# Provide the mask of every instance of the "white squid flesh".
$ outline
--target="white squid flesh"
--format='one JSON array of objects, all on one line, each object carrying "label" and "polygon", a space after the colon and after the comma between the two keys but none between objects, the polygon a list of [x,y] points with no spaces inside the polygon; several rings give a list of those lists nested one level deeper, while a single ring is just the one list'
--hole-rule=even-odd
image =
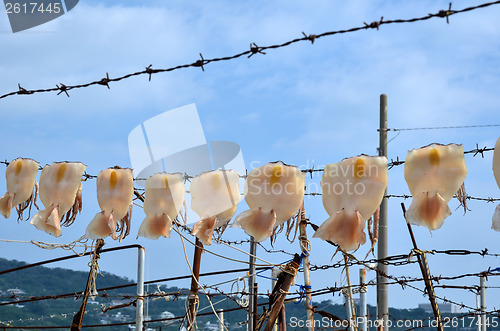
[{"label": "white squid flesh", "polygon": [[430,230],[435,230],[440,228],[444,224],[444,220],[451,214],[448,203],[464,182],[467,172],[462,145],[452,144],[447,145],[435,144],[417,149],[408,152],[405,162],[404,175],[410,191],[413,197],[412,203],[405,216],[408,222],[412,224],[425,226]]}]

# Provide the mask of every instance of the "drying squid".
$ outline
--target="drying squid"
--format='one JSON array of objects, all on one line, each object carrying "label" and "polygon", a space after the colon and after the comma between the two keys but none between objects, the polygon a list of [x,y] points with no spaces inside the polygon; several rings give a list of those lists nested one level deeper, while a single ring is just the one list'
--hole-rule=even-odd
[{"label": "drying squid", "polygon": [[196,236],[203,244],[210,246],[214,230],[223,226],[229,222],[236,211],[237,205],[241,199],[239,188],[239,174],[233,170],[216,170],[203,173],[193,178],[190,188],[191,196],[191,208],[202,218],[193,227],[192,234]]},{"label": "drying squid", "polygon": [[134,184],[132,170],[133,169],[115,167],[102,170],[98,175],[97,180],[97,199],[101,210],[90,223],[87,228],[85,233],[85,237],[91,239],[97,239],[109,236],[114,240],[118,239],[117,231],[118,232],[120,241],[128,235],[130,230],[130,222],[132,210],[132,201],[134,190]]},{"label": "drying squid", "polygon": [[[500,189],[500,138],[499,138],[496,143],[494,150],[493,163],[493,172],[498,186]],[[495,210],[492,220],[492,228],[496,231],[500,231],[500,205],[498,205]]]},{"label": "drying squid", "polygon": [[[326,165],[321,179],[322,197],[324,207],[330,217],[318,228],[313,237],[334,242],[344,250],[348,251],[356,249],[366,242],[366,236],[364,231],[365,223],[377,210],[382,201],[388,182],[388,174],[387,161],[386,157],[361,155],[344,159],[338,163]],[[375,237],[371,240],[373,245]],[[378,215],[374,215],[376,221]]]},{"label": "drying squid", "polygon": [[9,218],[12,208],[15,207],[18,214],[18,220],[22,219],[23,211],[29,207],[31,210],[31,205],[34,203],[36,207],[36,196],[38,185],[36,182],[36,177],[39,167],[39,163],[31,159],[22,158],[18,158],[14,160],[7,166],[6,173],[7,192],[0,200],[0,212],[5,218]]},{"label": "drying squid", "polygon": [[250,209],[238,215],[233,226],[242,228],[248,235],[253,236],[256,241],[262,241],[268,238],[273,232],[273,228],[282,224],[295,215],[301,206],[303,201],[305,186],[305,175],[298,167],[287,165],[280,161],[279,162],[269,163],[254,169],[249,173],[245,185],[245,199]]},{"label": "drying squid", "polygon": [[464,182],[467,172],[462,145],[451,144],[447,145],[435,144],[417,149],[408,152],[405,163],[404,175],[410,191],[413,196],[412,204],[405,215],[408,223],[425,226],[430,230],[435,230],[440,228],[444,224],[444,219],[451,214],[448,203]]},{"label": "drying squid", "polygon": [[42,202],[46,209],[41,210],[33,216],[30,222],[38,229],[46,232],[56,237],[61,236],[61,225],[68,226],[72,224],[82,207],[81,180],[87,166],[79,162],[56,162],[51,165],[46,165],[42,170],[40,177],[40,190],[39,195]]},{"label": "drying squid", "polygon": [[161,236],[169,238],[172,227],[172,222],[178,215],[184,202],[184,197],[185,191],[183,175],[180,173],[171,174],[167,173],[157,173],[147,179],[145,185],[145,194],[144,209],[146,216],[141,225],[138,233],[138,237],[143,237],[156,240]]}]

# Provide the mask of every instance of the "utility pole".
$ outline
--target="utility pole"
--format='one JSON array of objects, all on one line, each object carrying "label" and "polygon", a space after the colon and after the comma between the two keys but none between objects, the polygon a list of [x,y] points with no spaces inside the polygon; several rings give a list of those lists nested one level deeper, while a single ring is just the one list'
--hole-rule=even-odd
[{"label": "utility pole", "polygon": [[[388,266],[379,262],[377,265],[377,303],[378,319],[383,321],[383,327],[384,331],[388,331],[388,291],[387,278],[383,276],[388,274]],[[381,260],[386,258],[388,254],[388,217],[387,198],[384,197],[380,207],[379,232],[377,255],[378,259]],[[379,140],[379,156],[383,156],[387,157],[387,113],[388,109],[387,102],[387,95],[381,93],[380,98],[380,117]],[[384,194],[387,195],[387,188]]]}]

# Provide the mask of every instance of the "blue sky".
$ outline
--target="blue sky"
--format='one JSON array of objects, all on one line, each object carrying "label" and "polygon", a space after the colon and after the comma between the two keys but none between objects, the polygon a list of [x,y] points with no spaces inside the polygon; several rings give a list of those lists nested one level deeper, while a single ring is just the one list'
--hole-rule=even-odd
[{"label": "blue sky", "polygon": [[[386,92],[389,102],[389,128],[490,124],[499,124],[500,48],[499,5],[451,17],[449,26],[442,18],[411,24],[388,25],[381,28],[319,39],[312,45],[306,42],[246,58],[209,64],[204,69],[191,68],[153,76],[151,82],[142,76],[111,84],[111,89],[99,86],[71,91],[70,98],[53,93],[11,97],[1,100],[0,160],[10,160],[20,156],[33,158],[43,164],[66,160],[83,161],[92,175],[113,165],[130,166],[127,142],[128,133],[142,122],[164,111],[195,102],[208,140],[229,140],[240,144],[247,165],[279,160],[299,166],[319,166],[362,153],[374,155],[378,145],[379,95]],[[113,77],[141,70],[150,64],[163,68],[194,62],[200,52],[207,58],[231,55],[248,49],[251,42],[264,45],[279,43],[308,34],[353,27],[380,19],[411,18],[448,8],[448,1],[311,1],[198,2],[194,1],[81,1],[72,11],[58,19],[28,31],[12,34],[6,14],[0,12],[0,94],[16,90],[18,82],[27,89],[88,82],[104,77],[107,72]],[[442,228],[431,235],[425,228],[413,228],[422,249],[462,249],[500,251],[497,233],[490,229],[495,204],[471,201],[466,215],[455,209],[459,204],[453,199],[449,206],[453,212]],[[389,158],[405,158],[407,151],[432,143],[461,143],[467,151],[477,145],[492,147],[499,136],[498,127],[489,128],[403,132],[388,145]],[[134,209],[131,235],[120,244],[107,240],[107,247],[138,242],[147,248],[147,280],[189,273],[178,236],[157,241],[135,240],[135,235],[144,216],[139,207]],[[83,184],[84,210],[71,227],[63,229],[63,236],[55,239],[26,223],[17,223],[13,217],[0,221],[0,238],[7,239],[68,243],[82,235],[88,223],[98,210],[94,180]],[[491,169],[492,152],[483,158],[467,155],[468,176],[465,183],[469,195],[484,197],[500,197]],[[481,271],[500,264],[494,257],[429,257],[431,273],[447,275]],[[389,199],[389,254],[401,254],[410,252],[411,244],[401,213],[400,199]],[[0,257],[32,262],[63,255],[64,251],[46,251],[27,244],[0,243]],[[103,270],[135,278],[135,251],[102,256],[101,266]],[[390,290],[390,306],[411,308],[426,300],[419,292],[394,286]],[[340,269],[312,273],[313,290],[341,282]],[[329,264],[333,248],[317,239],[312,239],[311,263]],[[307,216],[318,225],[327,218],[319,197],[308,197],[305,201]],[[389,194],[409,194],[400,166],[389,171]],[[244,266],[204,254],[201,272]],[[476,297],[468,292],[438,289],[436,294],[474,306]],[[390,274],[417,276],[419,271],[416,265],[403,268],[389,268]],[[213,244],[211,250],[247,261],[246,255]],[[275,248],[299,252],[298,243],[289,244],[281,235]],[[240,229],[228,229],[223,237],[230,240],[247,238]],[[86,258],[56,265],[87,270]],[[287,255],[268,255],[259,250],[263,258],[275,262],[289,260]],[[490,289],[487,301],[489,308],[500,305],[494,289]],[[459,9],[481,1],[454,1],[454,8]],[[202,279],[206,284],[224,280],[230,276]],[[375,304],[375,288],[369,288],[369,304]],[[369,248],[365,245],[355,254],[361,259]],[[269,280],[258,280],[264,290],[269,287]],[[0,192],[6,190],[3,174],[0,178]],[[465,285],[479,280],[463,280],[452,284]],[[499,286],[498,279],[490,278],[487,285]],[[246,204],[242,201],[238,211],[246,210]],[[188,284],[176,282],[168,285],[183,286]],[[319,182],[319,176],[305,182]]]}]

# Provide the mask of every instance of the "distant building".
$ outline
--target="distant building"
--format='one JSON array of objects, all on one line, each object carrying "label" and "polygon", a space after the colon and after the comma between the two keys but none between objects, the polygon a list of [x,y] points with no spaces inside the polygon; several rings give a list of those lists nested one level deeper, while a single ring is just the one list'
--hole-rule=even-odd
[{"label": "distant building", "polygon": [[21,289],[15,288],[11,288],[13,289],[8,289],[7,292],[10,293],[15,294],[13,295],[18,295],[25,294],[25,291]]},{"label": "distant building", "polygon": [[172,313],[168,311],[165,311],[161,313],[160,316],[161,319],[170,318],[172,318],[176,316]]},{"label": "distant building", "polygon": [[[454,304],[448,303],[439,303],[438,306],[441,313],[461,313],[461,308],[458,306]],[[425,312],[431,313],[433,312],[432,307],[430,303],[422,303],[418,305],[418,308],[424,309]]]}]

